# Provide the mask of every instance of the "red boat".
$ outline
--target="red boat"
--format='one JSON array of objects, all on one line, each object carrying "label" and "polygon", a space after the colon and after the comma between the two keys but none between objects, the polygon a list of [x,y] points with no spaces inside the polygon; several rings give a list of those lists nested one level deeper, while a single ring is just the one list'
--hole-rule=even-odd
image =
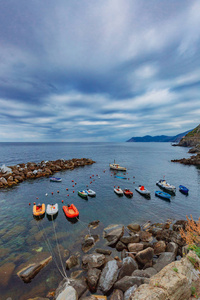
[{"label": "red boat", "polygon": [[125,195],[125,196],[130,197],[134,196],[133,195],[133,192],[128,189],[124,189],[123,191]]},{"label": "red boat", "polygon": [[65,214],[68,218],[74,218],[79,216],[79,212],[77,208],[76,208],[74,204],[70,204],[72,205],[64,206],[63,205],[63,210]]}]

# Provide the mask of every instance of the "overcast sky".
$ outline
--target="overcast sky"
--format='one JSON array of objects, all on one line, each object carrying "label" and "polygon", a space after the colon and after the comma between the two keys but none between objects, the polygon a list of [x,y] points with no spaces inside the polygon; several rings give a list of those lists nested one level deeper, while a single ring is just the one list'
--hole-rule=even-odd
[{"label": "overcast sky", "polygon": [[154,135],[175,135],[196,127],[200,122],[200,0],[110,0],[0,0],[0,141],[100,141],[125,141],[133,136]]}]

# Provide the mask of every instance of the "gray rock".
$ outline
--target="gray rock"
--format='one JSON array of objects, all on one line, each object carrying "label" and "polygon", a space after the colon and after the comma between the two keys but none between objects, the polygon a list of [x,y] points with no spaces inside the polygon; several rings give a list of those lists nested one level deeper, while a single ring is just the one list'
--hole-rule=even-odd
[{"label": "gray rock", "polygon": [[147,270],[135,270],[132,274],[132,276],[143,277],[150,278],[150,275],[145,271]]},{"label": "gray rock", "polygon": [[125,276],[114,284],[114,288],[122,290],[124,292],[134,285],[140,286],[140,285],[145,283],[149,283],[149,279],[147,278],[132,276]]},{"label": "gray rock", "polygon": [[145,271],[148,275],[149,273],[149,277],[151,277],[157,273],[157,271],[152,267],[148,267],[150,268],[146,268]]},{"label": "gray rock", "polygon": [[155,254],[158,255],[163,252],[165,252],[166,247],[166,243],[163,241],[159,241],[157,242],[153,245],[154,251]]},{"label": "gray rock", "polygon": [[124,244],[120,241],[118,241],[115,247],[118,252],[119,250],[119,252],[123,250],[124,249],[126,249],[126,245]]},{"label": "gray rock", "polygon": [[102,291],[106,293],[107,292],[110,290],[117,279],[118,270],[118,266],[116,261],[114,259],[113,261],[109,261],[105,266],[101,274],[99,282],[99,286]]},{"label": "gray rock", "polygon": [[130,236],[124,236],[120,238],[120,241],[125,244],[128,245],[126,244],[135,243],[139,243],[140,239],[138,234],[134,234],[134,233]]},{"label": "gray rock", "polygon": [[174,261],[175,259],[175,254],[172,252],[165,252],[161,254],[157,260],[156,264],[152,267],[158,272],[162,269],[167,265]]},{"label": "gray rock", "polygon": [[100,254],[109,255],[111,255],[112,251],[110,250],[108,250],[97,248],[95,251]]},{"label": "gray rock", "polygon": [[138,252],[142,250],[143,250],[144,246],[142,243],[130,243],[129,245],[128,243],[128,248],[129,252],[137,253]]},{"label": "gray rock", "polygon": [[153,239],[152,234],[149,232],[144,231],[140,231],[139,234],[140,240],[143,242],[151,242]]},{"label": "gray rock", "polygon": [[111,225],[105,228],[104,231],[104,238],[106,238],[109,243],[107,244],[110,246],[112,246],[116,244],[119,239],[123,236],[124,232],[124,226],[119,224],[120,225],[116,224],[118,225]]},{"label": "gray rock", "polygon": [[123,292],[121,290],[117,289],[115,289],[112,294],[110,298],[110,300],[124,300]]},{"label": "gray rock", "polygon": [[135,285],[131,287],[124,293],[124,298],[122,299],[126,300],[129,300],[129,298],[134,292],[137,288],[137,285]]},{"label": "gray rock", "polygon": [[129,276],[132,275],[133,271],[138,269],[138,265],[136,261],[132,258],[131,257],[127,257],[123,259],[122,266],[119,272],[118,279],[118,280],[125,276]]},{"label": "gray rock", "polygon": [[85,254],[86,253],[93,248],[95,244],[99,239],[99,235],[87,235],[85,238],[84,242],[82,244],[82,250]]},{"label": "gray rock", "polygon": [[105,262],[105,256],[102,254],[97,254],[99,253],[95,254],[96,253],[92,254],[84,255],[82,259],[82,265],[83,269],[96,268],[101,267]]},{"label": "gray rock", "polygon": [[178,250],[178,245],[177,244],[173,242],[169,242],[167,245],[166,250],[166,252],[173,252],[175,255],[176,257]]},{"label": "gray rock", "polygon": [[78,299],[80,298],[87,289],[87,285],[85,279],[83,278],[79,279],[70,279],[70,284],[76,291],[78,295]]},{"label": "gray rock", "polygon": [[140,225],[138,224],[132,223],[128,225],[127,228],[131,231],[135,233],[135,232],[139,232],[141,229]]},{"label": "gray rock", "polygon": [[99,269],[95,268],[92,268],[88,270],[87,275],[87,283],[90,290],[90,291],[95,292],[96,290],[97,285],[101,272]]},{"label": "gray rock", "polygon": [[61,300],[65,299],[70,300],[78,300],[78,295],[75,289],[71,286],[66,286],[58,295],[58,296],[54,298],[57,300]]},{"label": "gray rock", "polygon": [[153,258],[154,252],[154,250],[153,249],[149,247],[150,248],[146,248],[146,249],[141,251],[136,254],[136,259],[140,264],[145,265],[148,263],[151,263]]},{"label": "gray rock", "polygon": [[78,256],[74,255],[73,255],[69,257],[66,262],[66,268],[70,270],[70,269],[79,265],[79,260]]}]

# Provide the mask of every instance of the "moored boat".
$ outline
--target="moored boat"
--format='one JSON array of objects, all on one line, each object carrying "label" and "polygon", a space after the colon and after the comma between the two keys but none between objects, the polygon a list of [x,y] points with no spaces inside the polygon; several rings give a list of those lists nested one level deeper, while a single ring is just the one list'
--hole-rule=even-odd
[{"label": "moored boat", "polygon": [[186,187],[182,185],[179,185],[179,191],[184,194],[187,195],[188,195],[189,189]]},{"label": "moored boat", "polygon": [[126,177],[115,175],[114,177],[116,178],[123,179],[128,179]]},{"label": "moored boat", "polygon": [[87,199],[88,198],[88,194],[86,190],[80,190],[79,192],[78,190],[78,195],[83,198]]},{"label": "moored boat", "polygon": [[37,217],[41,216],[45,214],[45,205],[43,202],[42,204],[38,203],[40,204],[35,205],[37,204],[33,205],[33,214],[36,218]]},{"label": "moored boat", "polygon": [[161,191],[155,191],[155,194],[156,196],[166,200],[170,200],[171,196],[171,195],[165,192]]},{"label": "moored boat", "polygon": [[176,193],[176,189],[175,186],[171,185],[170,184],[165,181],[167,180],[161,179],[160,180],[156,182],[156,186],[157,185],[161,188],[167,191],[175,194]]},{"label": "moored boat", "polygon": [[48,204],[46,210],[46,214],[52,216],[58,213],[58,204],[57,203],[55,204]]},{"label": "moored boat", "polygon": [[133,196],[133,192],[126,188],[126,189],[123,190],[124,195],[128,197],[132,197]]},{"label": "moored boat", "polygon": [[123,190],[122,189],[118,187],[119,188],[114,188],[114,192],[118,195],[121,196],[123,196]]},{"label": "moored boat", "polygon": [[146,189],[143,185],[141,186],[140,184],[137,189],[136,187],[135,190],[142,195],[146,197],[150,197],[150,191]]},{"label": "moored boat", "polygon": [[75,218],[79,216],[79,212],[77,208],[76,208],[74,204],[70,204],[72,205],[64,206],[63,205],[63,210],[65,214],[68,218]]},{"label": "moored boat", "polygon": [[62,180],[62,178],[52,177],[50,177],[50,181],[55,182],[61,182]]},{"label": "moored boat", "polygon": [[90,189],[87,189],[86,191],[88,194],[89,195],[87,196],[94,197],[96,196],[96,192]]},{"label": "moored boat", "polygon": [[120,171],[126,171],[126,168],[125,167],[121,167],[120,165],[115,163],[115,159],[113,164],[109,164],[110,168],[110,169]]}]

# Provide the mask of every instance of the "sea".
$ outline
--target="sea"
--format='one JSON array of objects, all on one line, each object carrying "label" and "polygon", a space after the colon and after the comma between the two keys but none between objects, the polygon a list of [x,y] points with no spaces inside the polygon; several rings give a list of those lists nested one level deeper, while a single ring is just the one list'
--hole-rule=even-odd
[{"label": "sea", "polygon": [[[37,162],[60,159],[87,158],[94,160],[94,164],[56,173],[56,177],[62,177],[61,183],[50,182],[49,178],[41,178],[25,181],[14,187],[0,190],[0,299],[25,300],[38,296],[45,297],[55,290],[62,279],[61,268],[69,255],[78,253],[80,257],[84,254],[80,248],[86,234],[99,234],[100,238],[95,247],[105,247],[105,241],[102,237],[103,228],[111,224],[122,224],[126,226],[131,223],[143,224],[148,221],[155,222],[164,222],[169,219],[173,220],[184,219],[191,214],[196,221],[200,215],[200,169],[195,166],[190,166],[172,162],[170,160],[190,157],[187,147],[174,147],[169,143],[0,143],[0,166],[4,165],[9,166],[30,162]],[[48,254],[53,256],[53,260],[33,278],[30,283],[24,283],[17,274],[22,268]],[[52,222],[46,216],[39,221],[33,219],[32,208],[34,202],[49,204],[59,203],[59,212],[57,218]],[[176,187],[176,195],[172,196],[170,202],[156,197],[155,192],[158,188],[156,181],[164,178]],[[67,221],[61,206],[73,203],[79,211],[79,219],[74,222]],[[120,172],[121,176],[127,179],[116,178],[108,165],[114,161],[127,168],[127,173]],[[114,192],[114,185],[123,188],[127,188],[133,191],[133,198],[118,197]],[[78,195],[78,190],[84,189],[88,186],[96,192],[96,197],[85,200]],[[146,199],[134,190],[139,185],[144,185],[151,193],[151,199]],[[95,230],[88,230],[88,223],[99,219],[99,227]],[[181,194],[178,188],[180,184],[189,188],[188,196]],[[67,276],[76,276],[82,265],[67,272]],[[56,262],[60,248],[61,260]],[[88,253],[92,253],[95,249],[91,249]]]}]

